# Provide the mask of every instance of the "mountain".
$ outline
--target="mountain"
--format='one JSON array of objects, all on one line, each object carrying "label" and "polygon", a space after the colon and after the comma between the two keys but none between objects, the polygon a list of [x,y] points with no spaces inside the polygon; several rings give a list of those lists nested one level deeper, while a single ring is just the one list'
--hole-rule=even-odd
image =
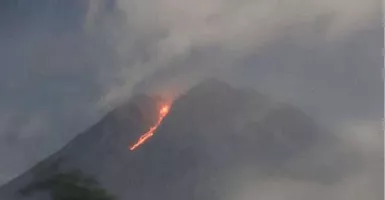
[{"label": "mountain", "polygon": [[113,110],[92,127],[72,140],[62,150],[51,156],[17,178],[0,188],[0,200],[39,200],[50,199],[44,192],[29,196],[24,196],[19,192],[30,183],[58,172],[73,170],[81,170],[94,177],[109,191],[120,199],[222,199],[230,190],[233,178],[237,173],[247,169],[250,173],[260,176],[274,175],[275,171],[283,171],[286,161],[301,155],[314,145],[322,134],[313,120],[299,109],[293,106],[271,100],[270,98],[253,90],[237,89],[223,82],[211,79],[203,82],[193,87],[184,94],[174,99],[170,111],[158,128],[154,136],[134,151],[127,149],[156,122],[158,109],[166,101],[158,97],[139,95],[134,97],[128,102]]}]

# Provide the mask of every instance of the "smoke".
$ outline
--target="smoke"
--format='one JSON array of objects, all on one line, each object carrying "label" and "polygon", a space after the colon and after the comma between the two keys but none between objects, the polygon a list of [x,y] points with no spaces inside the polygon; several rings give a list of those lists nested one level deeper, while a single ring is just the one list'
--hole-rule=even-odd
[{"label": "smoke", "polygon": [[[353,125],[346,125],[338,132],[341,139],[337,146],[322,146],[314,147],[313,151],[308,154],[312,159],[304,157],[292,160],[292,164],[296,167],[303,165],[304,168],[311,168],[315,165],[323,166],[325,169],[340,171],[337,175],[336,181],[324,183],[324,182],[305,179],[295,179],[282,176],[272,176],[262,179],[249,171],[245,170],[235,171],[228,182],[232,183],[228,185],[230,191],[227,195],[227,199],[234,199],[249,200],[258,198],[264,200],[297,199],[295,200],[316,199],[333,199],[337,200],[360,199],[383,199],[383,189],[384,185],[383,178],[384,173],[383,162],[383,132],[380,124],[372,122],[357,122]],[[320,177],[327,176],[327,170],[318,171]],[[300,164],[303,159],[305,163]]]},{"label": "smoke", "polygon": [[[107,1],[99,0],[72,10],[81,1],[70,1],[73,5],[62,9],[69,15],[56,16],[57,11],[44,1],[39,1],[32,6],[20,4],[19,10],[9,9],[8,26],[1,24],[0,28],[6,29],[0,36],[0,95],[0,144],[2,161],[0,183],[20,173],[59,148],[78,133],[97,121],[105,113],[137,92],[157,92],[167,96],[174,96],[207,77],[217,77],[236,84],[252,86],[285,100],[294,102],[316,117],[333,121],[338,117],[337,126],[351,117],[367,120],[381,117],[382,93],[380,70],[382,65],[381,42],[383,36],[381,26],[381,0],[323,0],[294,0],[290,1],[276,0],[131,0]],[[316,190],[313,194],[328,194],[330,199],[339,198],[345,190],[361,191],[356,188],[370,188],[367,184],[361,187],[359,182],[364,184],[368,167],[334,187],[308,184],[291,180],[263,182],[263,187],[275,187],[284,194],[298,191],[302,187]],[[367,158],[374,154],[370,148],[376,146],[370,142],[379,141],[358,131],[355,138],[346,133],[342,138],[352,145],[344,149],[356,149],[354,155],[366,153],[360,157]],[[273,190],[255,190],[251,183],[252,190],[237,193],[239,199],[248,199],[257,191],[268,198],[273,198]],[[356,126],[343,124],[345,133],[349,129],[358,130]],[[74,26],[63,27],[62,23]]]},{"label": "smoke", "polygon": [[123,83],[110,86],[99,105],[105,105],[114,104],[114,100],[129,95],[135,85],[140,85],[139,90],[153,90],[158,91],[160,86],[171,87],[178,84],[182,88],[172,88],[176,90],[182,90],[208,76],[226,77],[232,79],[232,72],[238,67],[234,63],[243,58],[263,51],[265,46],[289,34],[300,35],[299,43],[315,43],[320,46],[325,42],[331,42],[345,38],[359,30],[364,30],[372,25],[380,13],[378,9],[378,1],[361,2],[341,1],[270,1],[259,0],[255,1],[246,0],[240,1],[213,0],[205,1],[175,1],[171,0],[153,1],[130,1],[120,0],[119,4],[126,14],[128,32],[119,43],[118,52],[123,55],[130,55],[137,46],[131,45],[137,41],[142,42],[143,54],[137,58],[133,58],[133,64],[122,68],[119,75]]}]

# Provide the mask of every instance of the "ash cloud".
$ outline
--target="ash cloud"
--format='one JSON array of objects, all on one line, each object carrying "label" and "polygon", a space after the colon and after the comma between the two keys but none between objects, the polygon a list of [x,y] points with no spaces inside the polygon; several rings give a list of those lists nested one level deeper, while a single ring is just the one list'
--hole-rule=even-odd
[{"label": "ash cloud", "polygon": [[[88,5],[78,0],[58,7],[68,11],[55,15],[55,5],[42,1],[16,7],[5,0],[6,17],[0,28],[7,31],[0,33],[0,95],[5,98],[0,99],[0,145],[2,162],[8,164],[0,166],[0,184],[17,175],[62,146],[77,133],[89,126],[113,107],[127,100],[135,92],[155,92],[173,96],[184,91],[201,80],[213,76],[243,86],[252,87],[270,94],[280,99],[297,104],[314,117],[332,128],[338,127],[347,146],[341,147],[342,151],[347,150],[358,157],[359,168],[344,180],[332,186],[305,183],[293,180],[270,180],[266,182],[250,181],[247,186],[238,185],[239,190],[230,199],[252,199],[256,193],[266,199],[274,199],[289,195],[301,199],[328,194],[324,199],[354,199],[348,191],[356,191],[368,199],[379,199],[381,180],[376,179],[384,174],[379,169],[383,143],[377,143],[383,137],[378,128],[355,127],[355,122],[369,121],[368,125],[379,122],[383,112],[382,81],[381,75],[383,35],[380,6],[381,2],[377,0],[299,1],[244,0],[240,1],[220,0],[199,1],[151,0],[90,1]],[[255,186],[274,189],[256,190]],[[321,154],[327,149],[321,148],[315,152]],[[303,189],[310,192],[302,194]],[[242,183],[248,182],[240,178]]]}]

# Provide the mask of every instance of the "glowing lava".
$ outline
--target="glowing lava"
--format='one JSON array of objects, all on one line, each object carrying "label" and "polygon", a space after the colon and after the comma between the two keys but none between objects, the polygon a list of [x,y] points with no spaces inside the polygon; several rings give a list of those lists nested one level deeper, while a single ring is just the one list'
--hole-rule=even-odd
[{"label": "glowing lava", "polygon": [[131,152],[133,150],[134,150],[142,144],[147,140],[154,135],[154,133],[158,127],[161,123],[164,118],[168,113],[170,109],[170,106],[168,105],[163,105],[160,110],[159,113],[159,117],[155,125],[150,128],[147,132],[143,134],[135,144],[130,147]]}]

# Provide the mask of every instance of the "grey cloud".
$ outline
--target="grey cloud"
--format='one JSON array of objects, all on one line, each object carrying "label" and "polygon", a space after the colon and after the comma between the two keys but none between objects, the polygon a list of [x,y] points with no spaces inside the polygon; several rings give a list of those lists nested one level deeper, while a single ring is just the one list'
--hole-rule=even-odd
[{"label": "grey cloud", "polygon": [[[20,128],[28,129],[28,121],[34,120],[34,116],[43,111],[48,128],[38,137],[19,140],[15,139],[12,147],[3,147],[1,157],[7,164],[0,169],[14,176],[63,145],[71,138],[94,122],[110,109],[130,97],[133,92],[153,91],[173,95],[182,91],[206,77],[215,76],[240,85],[253,87],[299,105],[314,116],[324,120],[339,118],[338,123],[356,118],[378,118],[382,112],[382,85],[381,78],[383,33],[380,22],[380,1],[375,0],[303,1],[285,1],[247,0],[238,1],[222,0],[197,1],[149,0],[122,0],[117,2],[121,10],[113,10],[101,1],[94,1],[79,14],[76,23],[82,25],[62,31],[52,30],[49,26],[60,22],[54,20],[42,23],[43,17],[37,18],[27,26],[14,30],[15,34],[2,34],[1,38],[0,111],[20,114]],[[4,120],[0,128],[7,135],[18,135],[18,129],[12,127],[12,120]],[[1,139],[0,144],[7,143],[8,139]],[[26,160],[23,154],[32,158]],[[38,150],[32,151],[38,145]]]},{"label": "grey cloud", "polygon": [[[152,76],[155,71],[161,71],[169,67],[177,60],[182,60],[193,55],[196,49],[200,50],[214,47],[220,49],[221,57],[227,57],[224,63],[230,63],[234,60],[246,55],[257,53],[269,43],[285,35],[289,28],[295,29],[312,26],[308,34],[304,34],[308,41],[316,41],[320,44],[333,41],[351,34],[351,30],[365,29],[367,24],[373,24],[373,18],[378,17],[380,12],[376,6],[378,1],[372,1],[362,4],[358,2],[351,7],[351,2],[341,1],[337,2],[327,1],[323,2],[311,1],[292,1],[288,2],[274,1],[202,1],[198,2],[180,1],[176,2],[168,0],[158,1],[123,1],[119,1],[122,8],[126,10],[129,33],[130,37],[124,38],[120,52],[131,52],[132,40],[139,40],[143,37],[150,41],[144,48],[147,55],[147,60],[137,60],[133,65],[123,67],[123,73],[121,77],[125,83],[120,85],[116,85],[111,88],[113,94],[105,94],[112,103],[117,94],[117,88],[123,88],[122,91],[132,90],[132,86],[144,77]],[[214,68],[212,63],[199,62],[199,65],[178,62],[181,68],[190,68],[187,73],[200,70],[202,75],[214,70],[214,75],[226,69],[226,64],[222,67]],[[105,98],[104,104],[109,104]],[[207,61],[219,60],[215,58]],[[317,28],[312,24],[317,23]]]},{"label": "grey cloud", "polygon": [[[300,180],[280,177],[264,180],[260,180],[246,179],[241,176],[239,182],[233,186],[240,189],[229,199],[253,199],[257,196],[261,199],[341,199],[382,199],[384,183],[383,180],[383,139],[382,128],[378,124],[370,122],[359,122],[361,128],[355,125],[354,131],[357,136],[345,135],[341,137],[341,142],[338,147],[322,146],[315,147],[313,153],[308,154],[314,159],[314,164],[322,166],[326,169],[328,168],[342,170],[339,174],[343,174],[342,178],[335,182],[326,184],[304,180]],[[344,134],[352,134],[353,125],[348,125],[344,127],[349,130]],[[291,160],[294,165],[302,162],[299,160]],[[313,163],[305,163],[304,165],[311,168]],[[308,158],[302,157],[308,162]],[[346,166],[340,165],[345,162]],[[366,136],[366,140],[361,138]],[[319,172],[325,172],[324,169]]]}]

